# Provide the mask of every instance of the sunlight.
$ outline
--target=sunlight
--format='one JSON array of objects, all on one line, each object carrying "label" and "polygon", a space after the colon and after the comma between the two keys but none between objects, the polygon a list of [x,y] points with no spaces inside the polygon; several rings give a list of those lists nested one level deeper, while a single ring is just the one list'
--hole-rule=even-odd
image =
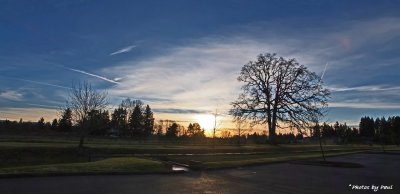
[{"label": "sunlight", "polygon": [[207,133],[211,132],[214,127],[215,123],[215,119],[213,115],[208,114],[204,114],[202,115],[197,115],[196,117],[197,121],[200,125],[200,126],[206,130],[206,134]]}]

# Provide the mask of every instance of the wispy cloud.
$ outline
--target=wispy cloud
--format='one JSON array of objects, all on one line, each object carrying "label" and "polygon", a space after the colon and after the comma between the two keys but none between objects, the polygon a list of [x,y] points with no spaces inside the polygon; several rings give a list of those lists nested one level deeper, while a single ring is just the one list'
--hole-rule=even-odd
[{"label": "wispy cloud", "polygon": [[14,101],[21,101],[23,97],[23,94],[17,91],[13,90],[9,90],[1,92],[0,93],[0,98],[1,98]]},{"label": "wispy cloud", "polygon": [[333,103],[329,103],[329,107],[343,108],[347,108],[366,109],[400,109],[400,103],[394,103],[376,102],[331,102]]},{"label": "wispy cloud", "polygon": [[133,48],[138,47],[135,45],[131,45],[126,47],[125,47],[109,54],[111,56],[124,53],[130,52]]},{"label": "wispy cloud", "polygon": [[[386,96],[390,91],[399,89],[399,87],[377,83],[365,76],[365,72],[360,71],[364,68],[375,68],[378,64],[373,63],[366,65],[359,60],[369,60],[368,51],[364,50],[366,42],[375,45],[395,37],[399,29],[396,23],[400,20],[392,17],[368,21],[350,22],[334,26],[335,30],[319,28],[311,31],[306,30],[302,34],[300,28],[297,34],[274,33],[274,36],[261,36],[259,32],[221,37],[207,37],[179,46],[171,48],[164,54],[145,59],[128,61],[103,69],[102,72],[117,77],[123,77],[118,85],[109,90],[110,95],[123,96],[145,96],[153,98],[171,99],[167,102],[156,101],[151,103],[153,108],[160,110],[170,110],[175,108],[193,110],[201,112],[209,112],[217,108],[221,111],[227,111],[230,107],[229,103],[235,100],[240,91],[240,84],[236,80],[241,67],[250,60],[254,60],[258,54],[266,52],[275,52],[286,58],[295,58],[300,62],[319,74],[324,76],[324,82],[331,86],[330,89],[336,93],[347,91],[352,92],[371,91],[386,91]],[[349,102],[342,103],[336,102],[329,104],[333,107],[363,108],[361,107],[393,108],[390,100],[382,98],[377,103]],[[343,101],[350,96],[335,95],[333,101]],[[358,34],[367,31],[369,35],[364,38]],[[351,98],[360,98],[359,93],[355,93]],[[348,40],[344,48],[341,38]],[[347,83],[351,85],[362,85],[355,87],[346,87]],[[380,26],[379,31],[372,26]],[[373,84],[363,86],[365,82]],[[262,29],[262,23],[257,28]],[[354,70],[350,78],[348,75]],[[329,65],[325,62],[329,61]]]},{"label": "wispy cloud", "polygon": [[154,112],[159,113],[167,113],[182,114],[186,114],[190,113],[188,114],[199,113],[208,113],[204,111],[200,111],[192,109],[180,109],[172,108],[170,109],[153,109]]},{"label": "wispy cloud", "polygon": [[111,79],[107,78],[106,77],[91,73],[81,70],[67,67],[63,66],[62,66],[63,68],[76,72],[87,75],[98,78],[105,81],[116,84],[118,84],[120,83]]},{"label": "wispy cloud", "polygon": [[344,92],[351,91],[368,92],[385,91],[387,91],[400,90],[400,87],[396,86],[392,87],[394,86],[376,85],[369,85],[367,86],[347,87],[327,87],[333,92]]}]

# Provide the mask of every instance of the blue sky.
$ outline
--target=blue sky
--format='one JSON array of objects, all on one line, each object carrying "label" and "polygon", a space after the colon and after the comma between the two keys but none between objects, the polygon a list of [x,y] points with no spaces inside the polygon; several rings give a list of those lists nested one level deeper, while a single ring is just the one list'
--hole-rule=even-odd
[{"label": "blue sky", "polygon": [[[321,73],[328,62],[324,79],[325,85],[332,90],[326,122],[338,121],[357,124],[361,115],[378,116],[400,115],[400,55],[400,1],[293,1],[147,1],[143,2],[127,1],[96,1],[86,0],[68,1],[22,0],[18,1],[0,0],[0,118],[38,120],[42,114],[48,120],[57,117],[57,109],[64,104],[71,83],[87,80],[98,89],[104,89],[108,91],[112,105],[116,105],[125,97],[138,98],[149,104],[155,110],[157,118],[166,118],[194,122],[218,109],[222,114],[230,108],[229,103],[237,97],[240,91],[240,84],[235,80],[241,67],[261,53],[270,52],[289,58],[294,58],[317,73]],[[230,118],[221,116],[223,125],[228,126]]]}]

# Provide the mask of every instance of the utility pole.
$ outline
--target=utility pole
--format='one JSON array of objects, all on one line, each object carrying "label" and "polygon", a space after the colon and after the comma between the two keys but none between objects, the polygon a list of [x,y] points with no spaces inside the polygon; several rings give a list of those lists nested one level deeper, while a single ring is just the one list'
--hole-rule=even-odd
[{"label": "utility pole", "polygon": [[215,139],[216,135],[217,120],[217,108],[214,115],[214,124],[213,135],[213,139]]}]

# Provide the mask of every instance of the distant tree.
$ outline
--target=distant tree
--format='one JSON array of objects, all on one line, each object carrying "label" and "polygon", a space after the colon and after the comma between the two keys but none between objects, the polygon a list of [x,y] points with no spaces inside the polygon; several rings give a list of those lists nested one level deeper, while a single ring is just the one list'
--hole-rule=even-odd
[{"label": "distant tree", "polygon": [[59,129],[63,131],[70,131],[72,127],[72,112],[70,108],[67,108],[63,110],[61,117],[59,121]]},{"label": "distant tree", "polygon": [[51,124],[51,129],[53,130],[57,130],[58,128],[58,120],[56,119],[54,119]]},{"label": "distant tree", "polygon": [[144,125],[143,120],[144,122],[143,114],[140,105],[137,104],[134,109],[131,115],[130,114],[129,125],[131,131],[131,135],[134,136],[138,137],[139,136],[143,136],[144,134]]},{"label": "distant tree", "polygon": [[166,137],[174,138],[177,137],[179,125],[178,124],[174,122],[171,126],[167,128],[166,135]]},{"label": "distant tree", "polygon": [[322,137],[327,138],[333,137],[334,135],[334,129],[329,125],[324,122],[321,127],[321,133]]},{"label": "distant tree", "polygon": [[231,132],[228,130],[224,130],[222,131],[221,132],[221,138],[230,138],[231,136]]},{"label": "distant tree", "polygon": [[159,125],[156,125],[156,134],[159,138],[160,137],[163,135],[163,129],[161,124],[157,124]]},{"label": "distant tree", "polygon": [[126,109],[121,106],[114,110],[113,114],[112,112],[112,117],[111,121],[112,125],[115,129],[119,131],[119,133],[123,135],[124,136],[128,135],[129,133],[127,129],[128,129],[128,125],[127,118],[128,113]]},{"label": "distant tree", "polygon": [[154,120],[153,113],[149,105],[147,105],[145,109],[144,116],[144,135],[146,136],[150,136],[154,131]]},{"label": "distant tree", "polygon": [[391,129],[393,133],[393,135],[394,143],[398,145],[400,144],[400,116],[394,116],[396,117],[392,117],[390,124],[391,125]]},{"label": "distant tree", "polygon": [[38,120],[37,125],[38,129],[44,129],[45,127],[45,121],[43,117],[42,117]]},{"label": "distant tree", "polygon": [[96,91],[89,83],[84,82],[77,85],[73,85],[67,103],[67,108],[71,109],[73,121],[74,121],[78,124],[80,131],[80,137],[79,148],[83,148],[84,140],[85,138],[92,128],[93,127],[89,125],[93,122],[89,122],[90,114],[95,111],[99,111],[103,109],[108,105],[107,98],[107,92],[102,92]]},{"label": "distant tree", "polygon": [[374,127],[374,119],[369,117],[362,117],[359,124],[360,136],[363,137],[373,138],[375,134]]},{"label": "distant tree", "polygon": [[308,70],[305,66],[301,65],[294,59],[287,60],[281,57],[277,58],[276,54],[265,53],[258,56],[257,61],[251,61],[242,67],[238,80],[244,83],[242,88],[243,92],[236,101],[232,102],[232,107],[230,114],[236,117],[243,117],[257,124],[267,124],[269,133],[270,143],[275,144],[276,128],[281,127],[280,123],[285,123],[288,125],[293,126],[300,130],[311,127],[313,118],[323,115],[320,108],[327,106],[327,99],[329,95],[329,91],[321,86],[321,78],[314,73]]},{"label": "distant tree", "polygon": [[200,138],[205,137],[205,131],[202,129],[201,128],[200,124],[196,123],[191,124],[191,122],[188,127],[187,132],[188,136],[191,137]]},{"label": "distant tree", "polygon": [[129,98],[127,98],[121,102],[120,107],[124,108],[125,109],[126,109],[128,115],[130,116],[133,112],[137,105],[142,111],[143,109],[143,102],[140,100],[133,100]]},{"label": "distant tree", "polygon": [[107,134],[110,127],[110,120],[109,113],[108,111],[98,110],[94,110],[89,113],[88,121],[89,125],[91,128],[89,129],[90,133],[90,134],[99,135],[105,135]]}]

